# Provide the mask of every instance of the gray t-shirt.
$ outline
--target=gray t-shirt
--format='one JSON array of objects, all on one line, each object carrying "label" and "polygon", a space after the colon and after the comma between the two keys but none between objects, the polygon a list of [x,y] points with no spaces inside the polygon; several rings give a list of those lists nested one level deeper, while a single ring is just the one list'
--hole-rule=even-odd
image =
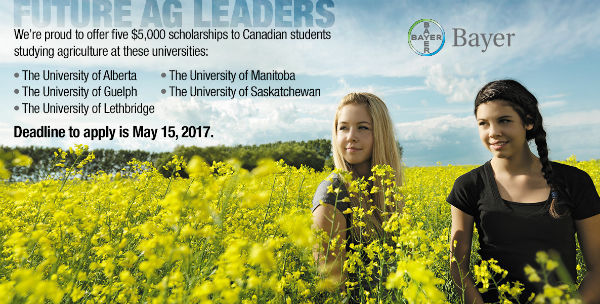
[{"label": "gray t-shirt", "polygon": [[[312,212],[319,206],[321,201],[326,204],[332,205],[343,214],[346,224],[346,250],[348,253],[351,249],[351,244],[357,245],[361,243],[361,237],[354,237],[352,227],[352,213],[344,214],[347,209],[351,208],[350,201],[344,201],[344,199],[350,196],[345,185],[341,177],[337,173],[332,173],[323,181],[319,185],[313,198]],[[332,186],[333,190],[340,189],[339,193],[332,192],[328,192],[329,186]],[[363,245],[369,242],[364,240]]]},{"label": "gray t-shirt", "polygon": [[[344,183],[339,175],[335,173],[331,173],[328,177],[320,183],[314,195],[313,200],[312,213],[319,206],[321,202],[335,206],[342,213],[350,207],[350,203],[343,201],[349,195]],[[346,240],[352,240],[350,236],[351,214],[343,214],[346,221]],[[330,185],[334,190],[340,188],[340,193],[328,192]],[[349,241],[346,247],[348,251],[350,241]]]},{"label": "gray t-shirt", "polygon": [[[349,194],[344,183],[338,174],[332,173],[328,178],[321,182],[317,189],[313,198],[312,212],[319,206],[321,201],[326,204],[329,204],[334,206],[342,213],[351,207],[349,202],[342,201],[349,196]],[[371,282],[359,278],[356,273],[349,273],[348,281],[357,282],[362,285],[362,289],[367,291],[374,290],[379,280],[379,274],[375,271],[371,276]],[[346,221],[347,230],[346,231],[346,252],[351,252],[351,244],[358,245],[360,242],[352,236],[352,230],[350,229],[352,221],[352,213],[347,214],[343,214]],[[348,303],[360,303],[361,296],[360,291],[361,287],[357,286],[350,292],[350,298]],[[371,262],[366,253],[361,252],[361,259],[364,265],[368,265]],[[329,185],[334,189],[340,189],[339,193],[332,192],[328,192]],[[388,270],[384,268],[384,278],[389,274]]]}]

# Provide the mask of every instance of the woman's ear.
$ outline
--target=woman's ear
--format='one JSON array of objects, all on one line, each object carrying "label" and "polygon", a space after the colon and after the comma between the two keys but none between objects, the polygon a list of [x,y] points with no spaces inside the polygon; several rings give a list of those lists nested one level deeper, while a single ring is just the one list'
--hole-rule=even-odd
[{"label": "woman's ear", "polygon": [[526,116],[525,127],[527,131],[528,131],[532,130],[534,126],[534,122],[533,118],[529,115]]}]

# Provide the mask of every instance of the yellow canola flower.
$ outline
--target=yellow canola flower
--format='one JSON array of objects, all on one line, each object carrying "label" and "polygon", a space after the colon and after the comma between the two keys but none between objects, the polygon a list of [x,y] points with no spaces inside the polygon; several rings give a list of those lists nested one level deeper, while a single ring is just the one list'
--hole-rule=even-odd
[{"label": "yellow canola flower", "polygon": [[271,159],[260,159],[257,164],[257,167],[251,171],[252,176],[257,179],[269,176],[273,174],[280,173],[281,169],[280,164],[281,166],[282,162],[276,162]]},{"label": "yellow canola flower", "polygon": [[190,177],[194,178],[208,176],[212,173],[212,170],[210,166],[206,163],[202,157],[196,155],[192,157],[188,164],[186,168],[186,172],[188,173]]},{"label": "yellow canola flower", "polygon": [[[401,200],[406,204],[402,212],[380,213],[383,219],[382,231],[363,230],[356,238],[362,238],[361,244],[352,246],[344,258],[343,270],[348,274],[343,293],[334,281],[322,278],[312,252],[318,238],[312,227],[311,203],[316,186],[331,173],[304,168],[297,169],[278,162],[268,162],[251,172],[241,169],[241,163],[214,162],[210,167],[193,159],[185,167],[185,159],[176,156],[169,169],[185,168],[192,178],[164,178],[149,162],[132,161],[117,174],[100,172],[89,176],[66,170],[41,182],[0,183],[0,262],[5,275],[0,281],[0,303],[51,303],[78,299],[78,303],[248,303],[341,303],[350,294],[361,293],[363,303],[411,303],[460,302],[453,293],[444,295],[452,285],[448,280],[448,244],[450,207],[445,201],[455,179],[474,166],[414,167],[405,169],[403,186],[398,189],[390,179],[392,172],[380,169],[374,171],[371,181],[352,182],[348,186],[352,201],[360,200],[361,204],[348,210],[356,227],[367,227],[370,212],[374,217],[379,211],[366,204],[376,196],[385,196],[386,204]],[[84,146],[57,151],[55,162],[69,169],[94,159]],[[534,295],[531,300],[546,303],[572,303],[568,289],[560,289]],[[506,298],[498,299],[500,303],[512,301],[521,288],[513,282],[502,282],[500,288],[490,279],[487,287],[500,289]],[[548,256],[541,265],[539,275],[533,267],[526,276],[544,283],[547,272],[557,270],[556,263]],[[491,261],[473,268],[480,279],[505,272]],[[588,172],[596,184],[600,184],[600,165],[598,161],[582,162],[572,164]],[[330,247],[346,246],[342,239],[329,240]],[[477,260],[478,242],[474,242],[472,257]],[[373,285],[368,292],[361,291],[364,283]],[[578,272],[586,271],[584,264],[577,264]],[[381,276],[381,286],[373,282]],[[10,160],[3,159],[4,164],[12,164]]]},{"label": "yellow canola flower", "polygon": [[64,293],[55,281],[42,280],[41,274],[37,273],[30,269],[19,269],[12,273],[11,279],[15,281],[15,293],[21,297],[27,297],[33,303],[37,302],[42,303],[46,300],[49,300],[54,303],[60,303]]},{"label": "yellow canola flower", "polygon": [[528,277],[528,280],[531,282],[540,282],[541,280],[537,272],[534,268],[529,265],[525,265],[527,266],[524,269],[525,273]]},{"label": "yellow canola flower", "polygon": [[14,287],[15,283],[16,282],[10,281],[8,282],[0,283],[0,295],[2,295],[2,297],[0,297],[0,304],[7,304],[12,303],[12,300],[15,295]]},{"label": "yellow canola flower", "polygon": [[75,302],[79,301],[85,294],[85,293],[80,287],[76,286],[75,286],[72,291],[70,296],[72,301]]},{"label": "yellow canola flower", "polygon": [[15,166],[22,166],[29,167],[33,163],[33,159],[30,157],[25,155],[19,154],[21,153],[16,152],[16,157],[12,159],[12,165]]},{"label": "yellow canola flower", "polygon": [[552,271],[558,267],[559,265],[560,264],[556,261],[552,260],[548,260],[546,264],[546,270],[551,271]]},{"label": "yellow canola flower", "polygon": [[257,265],[261,266],[265,271],[272,270],[275,265],[275,259],[272,251],[267,247],[263,244],[253,244],[249,254],[248,261],[250,264]]},{"label": "yellow canola flower", "polygon": [[545,264],[548,259],[549,258],[547,253],[543,251],[540,251],[536,253],[536,261],[541,264]]},{"label": "yellow canola flower", "polygon": [[278,222],[282,230],[286,233],[293,243],[300,247],[307,248],[311,248],[315,241],[315,235],[312,229],[312,218],[310,214],[306,213],[300,213],[296,214],[284,215],[278,221]]}]

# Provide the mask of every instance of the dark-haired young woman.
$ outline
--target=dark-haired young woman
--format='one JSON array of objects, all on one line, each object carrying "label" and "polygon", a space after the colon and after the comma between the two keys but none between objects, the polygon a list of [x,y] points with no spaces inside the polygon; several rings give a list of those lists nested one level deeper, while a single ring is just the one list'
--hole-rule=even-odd
[{"label": "dark-haired young woman", "polygon": [[[583,171],[573,167],[549,161],[546,136],[536,98],[521,84],[513,80],[500,80],[487,83],[476,96],[474,111],[478,125],[480,137],[484,145],[493,155],[490,161],[458,178],[447,200],[451,205],[452,220],[451,237],[452,254],[451,271],[454,282],[463,290],[466,303],[498,302],[498,291],[491,288],[488,292],[480,293],[468,273],[474,222],[479,233],[480,255],[483,260],[494,259],[509,273],[504,281],[520,281],[525,288],[518,302],[525,303],[532,292],[543,292],[541,285],[529,281],[524,269],[527,264],[539,268],[535,258],[538,251],[554,252],[558,254],[572,280],[576,281],[576,255],[575,232],[586,263],[587,273],[578,290],[585,303],[600,303],[600,199],[591,178]],[[531,152],[527,143],[534,139],[539,157]],[[563,280],[556,275],[550,275],[550,283],[557,284]]]}]

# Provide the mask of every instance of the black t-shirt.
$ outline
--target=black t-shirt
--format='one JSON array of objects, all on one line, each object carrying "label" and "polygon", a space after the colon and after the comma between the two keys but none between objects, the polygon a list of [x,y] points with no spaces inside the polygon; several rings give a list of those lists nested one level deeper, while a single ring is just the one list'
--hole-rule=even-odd
[{"label": "black t-shirt", "polygon": [[[600,198],[597,193],[592,180],[586,172],[568,165],[552,162],[553,177],[560,185],[558,206],[565,206],[562,211],[568,210],[569,213],[557,219],[549,215],[550,196],[546,201],[537,203],[516,203],[503,200],[499,193],[490,161],[483,165],[459,177],[455,182],[447,201],[452,205],[473,217],[479,234],[480,249],[479,253],[484,261],[494,257],[502,268],[508,271],[507,281],[519,281],[525,285],[522,299],[526,300],[530,293],[539,291],[540,286],[530,283],[524,272],[524,267],[528,264],[537,269],[541,268],[535,261],[537,251],[556,251],[570,274],[572,279],[576,280],[576,266],[575,221],[587,218],[600,213]],[[484,298],[494,297],[497,302],[497,293],[490,291]],[[555,276],[549,279],[555,282],[559,279]]]}]

